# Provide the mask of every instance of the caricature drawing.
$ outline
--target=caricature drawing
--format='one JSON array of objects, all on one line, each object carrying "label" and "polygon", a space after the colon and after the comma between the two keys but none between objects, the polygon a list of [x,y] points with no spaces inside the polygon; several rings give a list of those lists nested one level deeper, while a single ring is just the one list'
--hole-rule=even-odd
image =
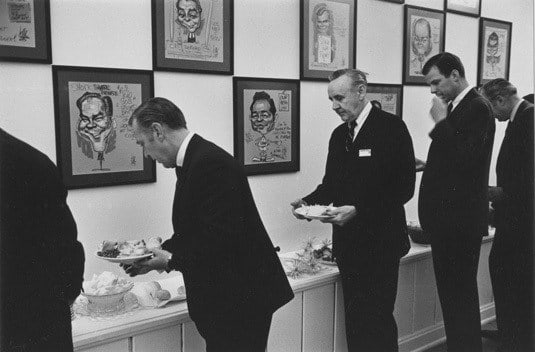
[{"label": "caricature drawing", "polygon": [[431,33],[431,26],[428,20],[424,18],[419,18],[413,22],[411,33],[411,50],[410,71],[410,75],[422,75],[422,69],[430,54],[433,48]]},{"label": "caricature drawing", "polygon": [[116,128],[116,124],[113,118],[113,105],[111,97],[97,93],[86,92],[76,101],[76,105],[79,111],[79,121],[77,127],[78,145],[81,147],[83,154],[89,158],[93,159],[93,151],[97,153],[97,158],[100,167],[91,171],[109,171],[110,169],[103,168],[104,154],[110,152],[115,148]]},{"label": "caricature drawing", "polygon": [[204,21],[201,17],[202,12],[202,8],[199,0],[178,0],[176,3],[177,12],[177,16],[176,23],[180,25],[183,31],[183,35],[188,43],[196,43],[199,35],[204,25]]},{"label": "caricature drawing", "polygon": [[314,7],[312,16],[313,28],[313,35],[314,41],[313,48],[314,62],[328,64],[332,63],[334,59],[336,48],[336,40],[333,32],[334,22],[333,12],[329,9],[325,3],[319,3]]},{"label": "caricature drawing", "polygon": [[275,121],[278,116],[274,101],[266,91],[255,92],[250,108],[250,121],[252,130],[259,133],[260,137],[255,140],[254,143],[257,147],[259,152],[258,156],[252,158],[252,162],[271,162],[275,160],[272,154],[268,153],[268,149],[271,144],[279,145],[282,142],[270,140],[268,134],[275,128]]},{"label": "caricature drawing", "polygon": [[492,32],[489,36],[487,42],[486,59],[486,63],[490,65],[490,72],[487,74],[492,77],[498,77],[498,69],[499,71],[498,65],[501,59],[501,54],[499,44],[499,38],[496,32]]}]

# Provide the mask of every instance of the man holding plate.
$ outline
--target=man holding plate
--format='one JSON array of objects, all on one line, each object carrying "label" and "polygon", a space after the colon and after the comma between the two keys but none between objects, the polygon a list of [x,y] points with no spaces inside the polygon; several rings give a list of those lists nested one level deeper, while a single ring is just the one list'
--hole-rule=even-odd
[{"label": "man holding plate", "polygon": [[331,136],[325,174],[322,183],[310,194],[291,203],[294,215],[300,219],[305,219],[298,209],[302,206],[318,204],[325,205],[332,203],[332,207],[327,207],[323,215],[330,215],[320,221],[333,225],[333,254],[338,264],[344,294],[347,342],[349,351],[398,351],[397,328],[393,313],[397,290],[399,259],[406,254],[410,247],[407,232],[404,204],[413,197],[415,181],[415,159],[411,137],[403,121],[398,117],[372,106],[366,96],[367,88],[366,73],[353,69],[344,69],[333,72],[327,92],[333,109],[344,122],[334,130]]},{"label": "man holding plate", "polygon": [[162,249],[153,249],[154,258],[123,266],[128,274],[132,276],[146,273],[152,270],[177,270],[182,272],[186,289],[189,313],[201,335],[206,341],[207,351],[265,351],[272,315],[275,311],[293,298],[293,293],[276,252],[261,220],[242,166],[226,151],[188,130],[182,111],[174,104],[165,98],[151,98],[140,105],[134,112],[129,121],[133,128],[137,143],[143,147],[144,155],[157,161],[167,168],[175,168],[178,180],[176,187],[172,215],[174,235],[162,243]]}]

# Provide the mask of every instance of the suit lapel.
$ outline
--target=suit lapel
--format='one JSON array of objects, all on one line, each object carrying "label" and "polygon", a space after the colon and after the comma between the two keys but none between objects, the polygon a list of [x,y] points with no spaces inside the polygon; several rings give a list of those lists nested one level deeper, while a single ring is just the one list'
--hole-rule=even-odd
[{"label": "suit lapel", "polygon": [[365,144],[368,139],[369,141],[369,137],[373,132],[373,125],[375,122],[375,117],[377,113],[377,108],[373,107],[372,108],[368,116],[356,137],[353,143],[356,146],[362,145],[364,142]]},{"label": "suit lapel", "polygon": [[470,101],[475,98],[478,94],[474,87],[472,88],[459,103],[452,111],[448,116],[447,119],[455,125],[460,122],[460,118],[463,114],[463,111],[467,108]]}]

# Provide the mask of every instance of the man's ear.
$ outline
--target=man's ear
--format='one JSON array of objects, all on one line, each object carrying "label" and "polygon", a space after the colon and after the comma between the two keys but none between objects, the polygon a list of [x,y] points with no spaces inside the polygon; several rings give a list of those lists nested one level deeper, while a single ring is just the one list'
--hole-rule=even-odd
[{"label": "man's ear", "polygon": [[361,84],[357,89],[357,90],[360,95],[360,100],[363,100],[365,98],[367,91],[367,86],[363,84]]},{"label": "man's ear", "polygon": [[164,138],[165,140],[165,131],[162,125],[163,124],[161,124],[157,122],[153,122],[150,127],[150,130],[153,135],[153,137],[159,141],[163,141]]}]

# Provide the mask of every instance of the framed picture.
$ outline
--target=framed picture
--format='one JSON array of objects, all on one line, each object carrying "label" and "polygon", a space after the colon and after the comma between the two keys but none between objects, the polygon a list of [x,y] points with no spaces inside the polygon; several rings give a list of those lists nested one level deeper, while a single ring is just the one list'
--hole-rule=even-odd
[{"label": "framed picture", "polygon": [[356,8],[353,0],[302,0],[300,4],[300,78],[304,80],[321,80],[326,81],[331,73],[339,69],[355,68],[355,58]]},{"label": "framed picture", "polygon": [[63,181],[68,189],[152,182],[156,182],[155,162],[145,157],[142,147],[137,145],[128,121],[134,110],[145,100],[154,96],[153,71],[60,66],[53,66],[53,75],[57,162]]},{"label": "framed picture", "polygon": [[402,116],[403,89],[402,85],[390,84],[375,84],[369,83],[367,89],[367,93],[366,95],[372,104],[373,105],[380,108],[385,111],[398,116],[401,118]]},{"label": "framed picture", "polygon": [[299,171],[299,80],[233,77],[234,112],[234,156],[244,167],[247,175],[289,172]]},{"label": "framed picture", "polygon": [[449,12],[455,13],[468,16],[479,17],[481,12],[481,0],[445,0],[444,8]]},{"label": "framed picture", "polygon": [[205,73],[224,74],[229,75],[233,74],[233,0],[152,0],[153,70],[194,72]]},{"label": "framed picture", "polygon": [[50,15],[50,5],[48,0],[0,0],[0,60],[24,62],[47,63],[51,63]]},{"label": "framed picture", "polygon": [[405,5],[404,28],[403,82],[403,84],[412,85],[426,85],[422,69],[428,59],[437,54],[444,51],[445,33],[445,13],[441,11],[418,7]]},{"label": "framed picture", "polygon": [[512,23],[503,21],[486,18],[480,18],[478,62],[478,86],[496,78],[500,78],[509,79],[509,72],[511,48]]}]

